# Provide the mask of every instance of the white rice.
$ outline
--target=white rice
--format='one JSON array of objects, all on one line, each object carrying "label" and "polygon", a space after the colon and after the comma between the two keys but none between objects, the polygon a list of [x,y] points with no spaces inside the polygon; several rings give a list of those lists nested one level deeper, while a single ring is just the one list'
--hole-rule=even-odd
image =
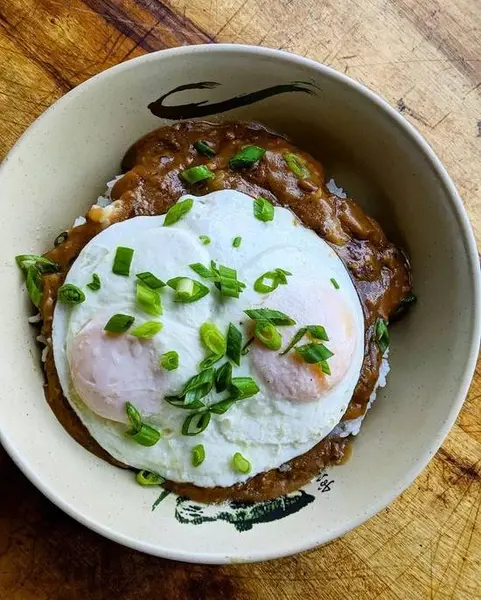
[{"label": "white rice", "polygon": [[357,435],[360,430],[362,422],[374,402],[375,401],[378,389],[384,387],[387,381],[387,376],[390,370],[388,359],[389,350],[386,350],[383,356],[380,368],[378,379],[368,401],[366,412],[361,416],[351,420],[341,421],[332,431],[329,435],[333,437],[346,437],[350,435]]},{"label": "white rice", "polygon": [[326,186],[329,191],[340,198],[347,198],[347,196],[343,189],[343,188],[338,187],[335,182],[332,178],[327,182]]}]

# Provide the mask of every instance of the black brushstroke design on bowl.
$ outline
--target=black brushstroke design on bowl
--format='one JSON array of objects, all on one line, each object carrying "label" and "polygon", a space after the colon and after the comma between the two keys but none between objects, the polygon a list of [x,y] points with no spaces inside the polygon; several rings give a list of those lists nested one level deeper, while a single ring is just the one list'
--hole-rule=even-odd
[{"label": "black brushstroke design on bowl", "polygon": [[223,113],[238,108],[252,104],[273,96],[286,93],[304,93],[315,96],[314,84],[307,82],[293,82],[271,86],[257,91],[243,94],[222,101],[210,103],[206,99],[200,102],[169,106],[164,106],[164,101],[169,97],[179,92],[194,89],[212,89],[221,85],[220,83],[207,81],[178,86],[148,105],[148,109],[157,117],[170,120],[178,120],[205,117],[210,115]]}]

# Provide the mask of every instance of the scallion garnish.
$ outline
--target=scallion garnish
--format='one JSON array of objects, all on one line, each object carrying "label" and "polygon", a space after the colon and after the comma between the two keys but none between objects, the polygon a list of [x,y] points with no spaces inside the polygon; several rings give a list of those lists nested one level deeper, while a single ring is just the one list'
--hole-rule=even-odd
[{"label": "scallion garnish", "polygon": [[203,444],[199,444],[192,448],[192,466],[197,467],[201,465],[205,459],[205,450]]},{"label": "scallion garnish", "polygon": [[154,321],[148,321],[138,326],[131,331],[130,334],[136,337],[143,339],[150,339],[162,330],[163,326],[162,322]]},{"label": "scallion garnish", "polygon": [[198,165],[189,168],[181,172],[180,176],[186,183],[193,184],[206,180],[213,178],[216,175],[205,165]]},{"label": "scallion garnish", "polygon": [[327,361],[321,361],[319,364],[323,373],[330,376],[331,375],[331,371]]},{"label": "scallion garnish", "polygon": [[224,265],[217,266],[215,262],[211,260],[211,268],[206,267],[200,263],[189,264],[189,266],[199,275],[214,282],[215,286],[220,290],[222,296],[228,296],[238,298],[240,293],[245,289],[246,285],[237,279],[237,271]]},{"label": "scallion garnish", "polygon": [[232,463],[234,470],[242,474],[248,474],[251,470],[251,463],[240,453],[238,452],[233,455]]},{"label": "scallion garnish", "polygon": [[210,406],[208,410],[212,413],[220,415],[226,412],[235,404],[237,400],[230,397]]},{"label": "scallion garnish", "polygon": [[125,276],[129,276],[130,272],[130,268],[133,257],[134,251],[132,248],[118,246],[120,247],[117,247],[112,268],[112,272],[118,275]]},{"label": "scallion garnish", "polygon": [[215,389],[218,394],[226,390],[230,386],[232,377],[232,365],[228,362],[227,362],[215,371]]},{"label": "scallion garnish", "polygon": [[159,364],[164,370],[171,371],[177,369],[179,365],[179,354],[175,351],[168,351],[162,355],[160,359]]},{"label": "scallion garnish", "polygon": [[278,268],[272,271],[269,271],[260,276],[254,283],[254,290],[260,293],[269,293],[276,289],[279,284],[287,284],[287,277],[293,274],[283,269]]},{"label": "scallion garnish", "polygon": [[104,328],[105,332],[117,334],[124,333],[131,327],[135,320],[134,317],[127,315],[118,313],[112,316],[107,323]]},{"label": "scallion garnish", "polygon": [[260,308],[258,309],[249,309],[244,311],[252,320],[257,321],[268,321],[277,326],[282,326],[295,325],[296,321],[280,311],[266,308]]},{"label": "scallion garnish", "polygon": [[196,400],[186,405],[183,397],[179,396],[164,396],[164,400],[171,405],[178,408],[190,410],[195,410],[204,409],[205,407],[204,403],[200,400]]},{"label": "scallion garnish", "polygon": [[28,254],[18,255],[15,258],[17,264],[23,271],[27,273],[30,267],[36,267],[39,273],[43,274],[48,273],[59,272],[59,266],[52,261],[42,256],[38,255]]},{"label": "scallion garnish", "polygon": [[30,298],[33,303],[38,309],[41,303],[43,294],[43,285],[41,273],[39,271],[36,266],[30,266],[27,271],[26,284],[27,291]]},{"label": "scallion garnish", "polygon": [[340,287],[336,279],[335,278],[331,278],[330,281],[335,289],[337,290],[341,288]]},{"label": "scallion garnish", "polygon": [[216,155],[216,151],[205,141],[201,140],[199,140],[194,143],[194,147],[199,153],[208,157],[212,157]]},{"label": "scallion garnish", "polygon": [[303,359],[306,363],[311,364],[316,364],[327,360],[334,355],[324,344],[320,343],[310,343],[305,345],[296,347],[295,350]]},{"label": "scallion garnish", "polygon": [[389,334],[387,326],[387,322],[383,319],[379,318],[376,323],[375,336],[376,341],[380,351],[383,356],[389,346]]},{"label": "scallion garnish", "polygon": [[63,285],[58,289],[57,298],[61,303],[74,305],[79,304],[84,302],[86,298],[84,292],[79,288],[72,284],[68,283]]},{"label": "scallion garnish", "polygon": [[101,281],[99,276],[97,273],[93,273],[91,282],[87,284],[87,287],[93,291],[98,291],[101,287]]},{"label": "scallion garnish", "polygon": [[185,420],[182,427],[182,434],[186,436],[194,436],[199,434],[204,431],[207,427],[210,421],[211,417],[211,413],[207,411],[191,413]]},{"label": "scallion garnish", "polygon": [[159,440],[161,436],[160,432],[149,425],[143,423],[139,432],[135,433],[126,432],[126,436],[131,438],[139,444],[143,446],[149,447],[155,445]]},{"label": "scallion garnish", "polygon": [[282,336],[273,324],[268,321],[256,321],[254,331],[254,335],[263,345],[272,350],[279,350],[282,345]]},{"label": "scallion garnish", "polygon": [[202,298],[209,293],[209,288],[208,288],[199,282],[185,277],[176,277],[167,282],[168,286],[175,290],[174,302],[185,303],[189,303],[194,302]]},{"label": "scallion garnish", "polygon": [[246,399],[251,397],[255,395],[259,392],[259,388],[256,382],[250,377],[236,377],[231,379],[229,388],[231,392],[232,398],[239,400]]},{"label": "scallion garnish", "polygon": [[203,344],[207,350],[216,355],[220,355],[221,357],[225,354],[227,342],[225,337],[222,333],[213,323],[205,322],[200,326],[200,337]]},{"label": "scallion garnish", "polygon": [[306,333],[310,333],[313,338],[318,339],[325,341],[329,341],[326,331],[324,327],[319,325],[311,325],[300,328],[293,337],[288,346],[280,354],[281,356],[286,354],[303,338]]},{"label": "scallion garnish", "polygon": [[213,368],[207,368],[202,371],[188,380],[183,390],[182,395],[184,398],[184,403],[187,405],[206,396],[211,390],[214,384],[215,372]]},{"label": "scallion garnish", "polygon": [[153,290],[157,290],[160,289],[166,285],[165,283],[150,272],[144,272],[136,274],[136,278],[140,280],[145,286]]},{"label": "scallion garnish", "polygon": [[248,354],[250,345],[253,343],[255,338],[253,337],[251,337],[245,344],[242,349],[241,354],[241,356]]},{"label": "scallion garnish", "polygon": [[170,207],[165,216],[163,226],[168,226],[172,225],[176,223],[188,213],[192,209],[193,205],[193,198],[188,198],[184,200],[177,203]]},{"label": "scallion garnish", "polygon": [[131,427],[125,434],[126,437],[129,437],[141,445],[149,447],[155,445],[159,440],[161,436],[160,432],[149,425],[143,423],[139,411],[130,402],[126,402],[126,413],[130,423]]},{"label": "scallion garnish", "polygon": [[253,204],[254,212],[254,216],[259,220],[265,222],[272,221],[274,218],[274,206],[266,198],[259,197],[254,200]]},{"label": "scallion garnish", "polygon": [[205,235],[199,235],[199,238],[201,242],[203,245],[207,245],[210,244],[211,240],[211,239],[209,236]]},{"label": "scallion garnish", "polygon": [[233,247],[236,248],[240,247],[242,240],[243,239],[239,236],[238,236],[234,238],[232,244]]},{"label": "scallion garnish", "polygon": [[234,324],[230,323],[228,328],[227,339],[227,343],[226,354],[235,364],[240,365],[240,360],[242,348],[242,334],[238,328]]},{"label": "scallion garnish", "polygon": [[302,179],[310,177],[311,174],[304,161],[301,157],[293,153],[287,153],[282,156],[288,167],[298,178]]},{"label": "scallion garnish", "polygon": [[160,475],[156,473],[145,470],[139,470],[136,475],[136,480],[139,485],[146,486],[156,486],[161,485],[165,482],[165,478]]},{"label": "scallion garnish", "polygon": [[199,363],[199,367],[201,370],[206,369],[211,367],[223,358],[224,354],[210,354]]},{"label": "scallion garnish", "polygon": [[250,146],[246,146],[238,152],[230,159],[229,163],[229,167],[233,169],[237,169],[250,167],[263,158],[266,150],[257,146],[252,145]]},{"label": "scallion garnish", "polygon": [[146,286],[142,282],[138,281],[136,284],[136,301],[139,307],[146,313],[154,316],[158,316],[162,314],[162,307],[161,298],[159,292]]}]

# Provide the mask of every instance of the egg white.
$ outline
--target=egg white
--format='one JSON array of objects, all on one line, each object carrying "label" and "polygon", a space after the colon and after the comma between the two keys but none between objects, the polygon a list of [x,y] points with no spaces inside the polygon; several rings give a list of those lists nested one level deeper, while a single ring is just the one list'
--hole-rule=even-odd
[{"label": "egg white", "polygon": [[[194,199],[193,209],[175,225],[163,228],[164,216],[134,218],[108,227],[87,244],[70,269],[66,281],[84,289],[87,297],[85,303],[72,307],[57,303],[53,324],[53,347],[55,362],[64,394],[92,436],[115,458],[128,465],[157,472],[170,480],[193,483],[200,486],[229,486],[262,472],[275,468],[310,449],[332,430],[345,412],[359,377],[364,352],[364,321],[361,305],[347,270],[332,249],[316,234],[303,226],[289,210],[276,207],[273,222],[261,222],[253,216],[253,198],[235,191],[224,190]],[[252,376],[262,390],[255,397],[237,403],[223,415],[213,415],[207,429],[198,436],[188,437],[181,434],[182,424],[188,413],[165,402],[159,393],[158,411],[144,420],[162,431],[163,436],[155,446],[146,448],[125,437],[126,425],[100,417],[85,405],[73,389],[67,355],[68,345],[89,322],[103,314],[107,318],[118,312],[135,316],[136,324],[155,319],[137,308],[135,302],[135,273],[150,271],[165,281],[172,277],[185,276],[200,279],[187,265],[196,262],[208,265],[211,259],[236,269],[240,280],[248,284],[239,299],[221,298],[212,286],[212,292],[197,302],[189,304],[173,303],[170,287],[162,290],[163,315],[157,318],[164,324],[163,330],[151,340],[159,356],[169,350],[176,350],[180,357],[180,367],[166,375],[164,394],[174,394],[181,390],[186,381],[198,372],[198,364],[206,355],[199,338],[199,326],[209,319],[225,333],[230,322],[236,323],[247,340],[245,309],[263,306],[276,309],[268,294],[259,294],[253,290],[253,283],[263,272],[280,267],[293,273],[284,289],[294,294],[311,281],[320,289],[332,288],[331,277],[338,282],[340,296],[352,315],[356,342],[349,369],[341,381],[317,402],[294,402],[274,393],[270,385],[257,374],[249,353],[241,359],[241,367],[234,367],[234,376]],[[111,272],[117,246],[127,246],[135,249],[130,277],[117,276]],[[232,456],[239,451],[250,461],[253,470],[247,475],[236,472],[232,466]],[[191,462],[191,449],[200,442],[204,445],[206,458],[200,466],[194,468]],[[95,271],[101,277],[102,287],[95,293],[85,287]],[[219,401],[220,397],[212,392],[206,400],[207,405]],[[232,243],[235,236],[242,236],[240,248],[233,248]],[[200,234],[211,237],[210,245],[202,245]],[[306,316],[294,329],[303,324],[315,324]],[[124,398],[135,405],[136,398]],[[321,323],[329,331],[329,323]]]}]

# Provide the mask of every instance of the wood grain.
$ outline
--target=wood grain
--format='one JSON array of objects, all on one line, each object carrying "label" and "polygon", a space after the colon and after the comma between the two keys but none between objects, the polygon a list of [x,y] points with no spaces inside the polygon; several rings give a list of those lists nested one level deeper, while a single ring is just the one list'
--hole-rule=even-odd
[{"label": "wood grain", "polygon": [[[0,154],[2,158],[27,126],[57,98],[95,73],[144,52],[191,43],[240,42],[286,49],[328,63],[380,93],[422,132],[444,162],[459,188],[471,217],[477,238],[481,243],[481,1],[477,0],[200,0],[160,2],[155,0],[0,0]],[[481,571],[481,368],[480,364],[465,407],[447,440],[425,471],[399,499],[371,521],[328,546],[296,557],[250,566],[208,567],[185,565],[144,556],[106,541],[64,515],[31,486],[0,448],[0,600],[90,600],[147,598],[180,599],[336,599],[345,597],[374,600],[425,599],[436,600],[481,598],[479,579]]]}]

